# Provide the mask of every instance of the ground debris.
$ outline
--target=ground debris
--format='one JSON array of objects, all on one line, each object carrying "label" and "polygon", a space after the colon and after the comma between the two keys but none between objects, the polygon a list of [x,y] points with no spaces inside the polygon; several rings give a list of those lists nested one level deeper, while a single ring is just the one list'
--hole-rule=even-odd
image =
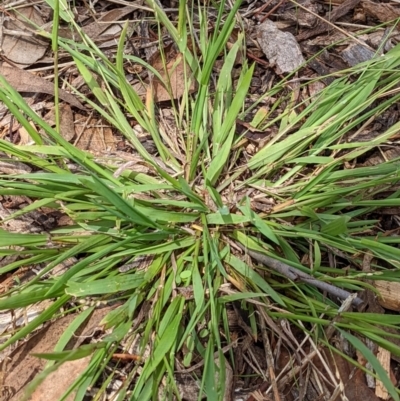
[{"label": "ground debris", "polygon": [[348,46],[342,53],[343,58],[350,66],[354,66],[362,62],[367,61],[373,58],[376,53],[365,46],[355,43]]},{"label": "ground debris", "polygon": [[[27,92],[44,93],[54,95],[54,84],[28,71],[26,71],[12,67],[3,63],[0,67],[0,75],[4,76],[10,85],[19,92]],[[78,108],[84,110],[84,106],[71,94],[61,88],[58,95],[61,99]]]},{"label": "ground debris", "polygon": [[302,65],[306,61],[302,55],[300,48],[293,35],[289,32],[281,32],[272,21],[267,19],[265,22],[257,27],[257,41],[269,60],[270,64],[276,66],[277,73],[279,74],[292,72]]}]

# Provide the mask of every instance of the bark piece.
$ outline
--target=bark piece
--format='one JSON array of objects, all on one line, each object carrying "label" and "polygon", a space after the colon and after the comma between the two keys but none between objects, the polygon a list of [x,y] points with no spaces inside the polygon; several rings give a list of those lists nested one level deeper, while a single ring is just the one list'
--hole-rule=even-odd
[{"label": "bark piece", "polygon": [[377,19],[381,22],[387,22],[392,21],[400,17],[400,9],[393,6],[389,4],[383,3],[377,3],[367,0],[362,0],[362,6],[364,10],[367,15]]},{"label": "bark piece", "polygon": [[396,311],[400,311],[400,282],[393,282],[382,280],[375,280],[374,283],[374,287],[379,291],[380,295],[378,299],[379,304],[385,308]]},{"label": "bark piece", "polygon": [[[333,10],[331,14],[327,19],[331,24],[340,18],[345,15],[356,7],[361,0],[346,0]],[[313,37],[332,29],[331,25],[325,22],[320,22],[315,29],[301,33],[296,38],[299,42],[309,38]]]},{"label": "bark piece", "polygon": [[[378,348],[377,358],[380,363],[390,378],[391,376],[391,370],[390,366],[391,358],[391,352],[381,347]],[[389,394],[386,388],[382,382],[380,380],[376,380],[375,396],[379,397],[384,400],[388,400],[389,398]]]},{"label": "bark piece", "polygon": [[24,174],[29,173],[32,171],[31,167],[26,164],[13,159],[8,157],[2,152],[0,152],[0,174],[4,174],[8,175],[15,174]]},{"label": "bark piece", "polygon": [[[312,28],[316,25],[318,20],[316,15],[318,15],[318,5],[314,1],[308,0],[299,3],[305,8],[301,8],[294,6],[290,9],[286,10],[279,16],[284,22],[288,20],[297,25],[301,27]],[[311,11],[312,13],[308,12]]]},{"label": "bark piece", "polygon": [[358,43],[353,43],[348,46],[342,53],[343,58],[350,66],[354,66],[358,64],[372,59],[375,55],[375,53],[366,47]]}]

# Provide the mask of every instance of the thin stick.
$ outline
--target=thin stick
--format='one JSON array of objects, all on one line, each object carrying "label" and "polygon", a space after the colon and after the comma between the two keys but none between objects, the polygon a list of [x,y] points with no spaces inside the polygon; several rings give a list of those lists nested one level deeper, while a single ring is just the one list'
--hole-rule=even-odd
[{"label": "thin stick", "polygon": [[[319,280],[306,273],[284,263],[255,251],[250,250],[239,244],[238,244],[247,254],[260,263],[273,269],[293,281],[299,280],[322,290],[340,299],[344,300],[350,297],[352,293],[325,282]],[[351,303],[355,306],[359,306],[363,302],[362,299],[355,296]]]}]

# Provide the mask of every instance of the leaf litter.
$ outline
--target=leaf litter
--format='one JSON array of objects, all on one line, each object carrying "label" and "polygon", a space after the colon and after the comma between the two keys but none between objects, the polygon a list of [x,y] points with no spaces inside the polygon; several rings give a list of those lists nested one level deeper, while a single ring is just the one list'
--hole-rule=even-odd
[{"label": "leaf litter", "polygon": [[42,17],[38,11],[34,6],[20,8],[16,11],[12,11],[8,12],[3,21],[3,40],[1,45],[3,53],[10,62],[23,68],[28,67],[40,60],[45,55],[48,48],[48,42],[39,36],[34,34],[35,26],[41,26],[44,22]]},{"label": "leaf litter", "polygon": [[[17,347],[9,354],[5,356],[3,365],[8,373],[2,385],[8,395],[6,399],[10,401],[18,400],[22,398],[25,388],[35,375],[42,371],[46,364],[46,360],[35,357],[34,354],[39,354],[52,352],[62,334],[77,316],[72,313],[58,319],[42,328],[26,342]],[[63,363],[60,368],[48,376],[34,392],[31,399],[36,400],[57,400],[79,376],[88,365],[90,357],[75,361],[68,361]],[[75,335],[70,341],[65,349],[73,349],[87,339],[92,338],[94,332],[98,328],[102,318],[107,314],[110,308],[101,308],[94,311],[83,327]],[[71,400],[75,398],[69,396]]]},{"label": "leaf litter", "polygon": [[[280,79],[279,74],[293,71],[307,59],[314,57],[313,62],[301,69],[296,78],[286,81],[286,94],[295,96],[277,105],[276,114],[281,113],[290,102],[299,104],[310,96],[317,96],[322,87],[304,86],[300,89],[297,83],[328,75],[335,77],[341,76],[343,70],[371,59],[382,50],[389,51],[400,39],[396,25],[391,25],[353,38],[359,28],[366,29],[377,24],[391,21],[400,15],[399,5],[379,2],[347,0],[334,7],[331,13],[326,5],[317,6],[308,0],[303,2],[244,2],[239,11],[248,24],[248,40],[247,57],[257,63],[248,95],[250,99],[260,97]],[[330,355],[328,348],[320,350],[310,335],[304,339],[303,332],[283,317],[277,325],[254,304],[256,309],[274,333],[272,363],[268,351],[267,340],[255,337],[248,311],[242,310],[239,303],[233,303],[229,324],[232,342],[223,352],[234,352],[233,378],[228,372],[231,367],[226,363],[227,386],[232,389],[231,399],[298,399],[311,400],[329,394],[330,400],[339,399],[343,393],[351,400],[378,399],[366,383],[365,374],[338,355]],[[5,39],[2,46],[4,58],[15,64],[11,67],[3,62],[0,72],[18,92],[54,95],[54,87],[52,83],[27,69],[41,62],[41,57],[48,66],[49,44],[32,34],[32,28],[16,20],[16,14],[5,25]],[[85,114],[83,105],[75,96],[61,89],[58,97],[81,111],[76,111],[63,104],[67,120],[61,119],[66,140],[76,144],[83,143],[80,147],[98,156],[99,149],[95,144],[103,141],[100,151],[113,152],[116,159],[126,160],[114,145],[118,142],[130,154],[134,153],[127,142],[98,119]],[[136,64],[131,64],[132,77],[145,88],[142,97],[148,96],[148,86],[151,82],[156,102],[166,102],[182,98],[188,73],[184,70],[183,55],[166,42],[163,51],[168,63],[163,67],[161,52],[156,53],[151,64],[161,75],[162,80],[150,76]],[[112,48],[113,39],[119,35],[121,24],[115,21],[132,13],[140,18],[149,10],[146,6],[136,5],[104,11],[100,6],[89,11],[83,4],[77,10],[85,33],[96,42]],[[253,143],[246,149],[244,160],[256,153],[278,134],[276,125],[263,126],[263,120],[238,122],[245,130],[243,139]],[[388,108],[386,117],[372,122],[351,135],[350,142],[372,141],[397,121],[397,105]],[[190,363],[179,369],[176,378],[182,399],[196,399],[198,395],[191,373],[201,374],[201,365]],[[398,157],[397,143],[392,142],[356,160],[357,166],[373,165]],[[7,391],[22,390],[28,380],[19,386],[16,376],[21,368],[14,366],[21,358],[10,355],[4,387]],[[276,205],[274,200],[268,201],[254,184],[251,205],[268,214]],[[182,160],[185,148],[177,129],[171,126],[171,119],[164,120],[164,131],[173,137],[175,151]],[[398,210],[393,210],[380,217],[388,235],[398,234]],[[136,57],[148,57],[143,51],[149,47],[133,28],[129,40]],[[9,130],[3,130],[3,139],[18,145],[26,145],[22,134],[16,135],[9,133],[23,130],[20,126],[8,125]],[[47,349],[29,349],[26,353],[51,352],[56,343],[57,336],[51,341],[46,339],[41,330],[36,335],[39,343]],[[48,8],[42,5],[43,16],[38,15],[37,8],[29,7],[24,10],[35,16],[37,25],[42,25],[48,17]],[[3,174],[20,174],[26,171],[14,160],[7,160],[8,169]],[[58,324],[65,328],[72,319],[72,314],[48,324],[49,330],[59,330]],[[45,366],[33,357],[31,363],[25,364],[28,369],[27,378]],[[266,48],[272,39],[264,37],[264,27],[270,27],[277,41],[272,50]],[[61,71],[66,82],[73,80],[78,73],[72,67]],[[42,382],[43,387],[34,395],[40,399],[52,388],[52,382]],[[268,111],[275,106],[275,99],[261,98],[259,104]],[[121,380],[128,375],[133,362],[129,362],[118,375]],[[387,373],[393,381],[398,382],[394,368],[386,363]],[[46,103],[48,121],[53,121],[52,101]],[[396,283],[380,280],[377,287],[388,289]],[[346,257],[334,248],[328,258],[342,257],[346,261]],[[231,187],[221,194],[226,204],[231,197]],[[241,66],[236,64],[232,78],[237,81]],[[241,285],[237,278],[232,277],[230,290]],[[145,312],[137,316],[135,324],[139,324],[146,319]],[[389,307],[386,292],[380,303],[385,308]],[[343,338],[335,337],[335,341],[343,341],[342,348],[350,347]],[[371,298],[367,307],[374,309],[377,304]],[[281,57],[294,63],[290,65],[280,63]],[[277,40],[282,34],[289,46]],[[18,282],[17,271],[13,271],[14,284]],[[320,53],[322,46],[327,44],[332,46]],[[148,150],[156,158],[156,147]],[[365,367],[367,362],[359,357],[359,363]],[[241,180],[246,180],[250,174],[243,173]],[[396,300],[396,291],[387,290]],[[249,137],[256,129],[259,137]],[[93,12],[98,13],[96,21],[92,21]],[[259,376],[258,380],[248,379],[255,374]],[[9,200],[3,196],[1,200],[3,205]],[[167,111],[171,108],[166,104],[161,106]],[[246,161],[238,159],[241,165],[246,165]],[[235,196],[242,198],[238,189]],[[388,115],[395,116],[390,122]],[[278,173],[273,180],[281,178]],[[132,119],[130,124],[138,123]],[[76,128],[85,121],[81,128]],[[43,208],[40,213],[46,214]]]}]

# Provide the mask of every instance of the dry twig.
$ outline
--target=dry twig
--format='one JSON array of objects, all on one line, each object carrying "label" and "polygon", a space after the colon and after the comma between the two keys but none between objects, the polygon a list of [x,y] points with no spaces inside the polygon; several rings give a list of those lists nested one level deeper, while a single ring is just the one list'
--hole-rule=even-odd
[{"label": "dry twig", "polygon": [[[284,263],[255,251],[250,250],[239,244],[239,246],[249,254],[253,258],[260,263],[273,269],[291,280],[295,281],[298,280],[311,285],[332,295],[340,299],[344,300],[353,295],[349,292],[333,285],[319,280],[306,273]],[[363,302],[361,298],[355,297],[352,301],[353,306],[359,306]]]}]

